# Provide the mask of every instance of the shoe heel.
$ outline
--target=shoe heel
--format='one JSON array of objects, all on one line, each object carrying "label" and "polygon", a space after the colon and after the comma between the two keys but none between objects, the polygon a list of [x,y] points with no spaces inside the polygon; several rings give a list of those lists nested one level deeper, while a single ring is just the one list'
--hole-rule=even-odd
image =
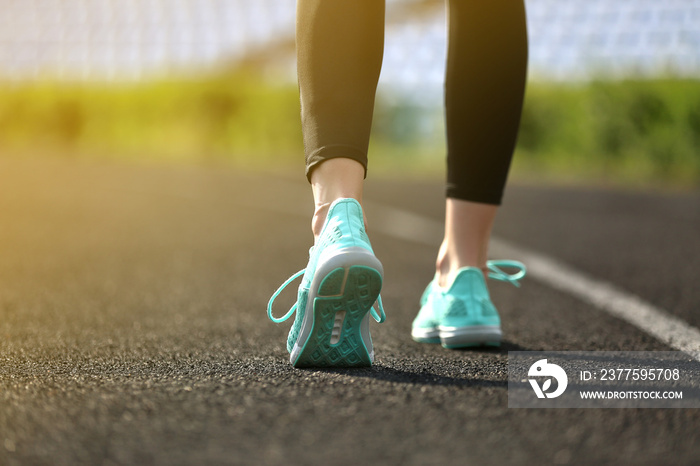
[{"label": "shoe heel", "polygon": [[352,265],[333,269],[322,279],[312,305],[313,324],[306,341],[297,358],[292,364],[296,367],[356,367],[371,366],[373,357],[372,343],[367,326],[361,324],[378,298],[382,285],[382,273],[374,267],[363,265]]}]

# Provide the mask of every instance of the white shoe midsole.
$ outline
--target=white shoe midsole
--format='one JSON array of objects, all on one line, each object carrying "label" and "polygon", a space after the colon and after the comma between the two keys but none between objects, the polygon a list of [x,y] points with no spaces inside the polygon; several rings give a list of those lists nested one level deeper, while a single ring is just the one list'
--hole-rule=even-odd
[{"label": "white shoe midsole", "polygon": [[497,325],[485,325],[481,326],[456,327],[442,326],[438,327],[439,335],[441,339],[458,339],[462,341],[482,341],[486,339],[500,340],[502,336],[501,326]]},{"label": "white shoe midsole", "polygon": [[438,328],[433,327],[433,328],[413,328],[411,334],[413,338],[422,339],[434,339],[439,338],[440,334]]}]

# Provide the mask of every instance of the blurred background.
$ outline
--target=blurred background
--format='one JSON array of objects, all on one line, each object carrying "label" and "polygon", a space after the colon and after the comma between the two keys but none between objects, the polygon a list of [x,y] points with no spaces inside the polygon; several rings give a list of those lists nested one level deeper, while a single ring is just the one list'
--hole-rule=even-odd
[{"label": "blurred background", "polygon": [[[302,152],[294,48],[295,1],[289,0],[0,0],[0,157],[61,157],[203,163],[302,169]],[[513,176],[517,178],[646,186],[698,187],[700,177],[700,0],[527,0],[530,45],[530,78]],[[444,126],[442,114],[442,86],[446,46],[445,7],[443,0],[388,0],[384,63],[378,93],[370,158],[372,169],[380,173],[400,170],[442,177],[444,155]]]}]

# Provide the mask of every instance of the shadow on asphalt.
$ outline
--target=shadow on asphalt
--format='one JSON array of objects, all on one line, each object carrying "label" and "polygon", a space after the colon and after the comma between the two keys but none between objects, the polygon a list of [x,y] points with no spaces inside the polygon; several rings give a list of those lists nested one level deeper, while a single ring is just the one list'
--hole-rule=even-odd
[{"label": "shadow on asphalt", "polygon": [[[360,377],[397,383],[402,383],[426,385],[441,386],[482,387],[498,387],[507,388],[507,380],[495,380],[472,377],[465,373],[462,377],[456,377],[439,374],[426,370],[424,365],[415,365],[415,370],[390,367],[377,363],[373,367],[364,369],[350,368],[302,369],[316,373],[334,373],[352,377]],[[463,353],[472,353],[486,355],[490,354],[497,355],[507,355],[508,351],[528,351],[528,349],[511,342],[502,342],[501,347],[488,348],[484,347],[459,349],[455,351]]]},{"label": "shadow on asphalt", "polygon": [[333,373],[340,374],[352,377],[360,377],[397,383],[401,383],[438,386],[483,387],[507,387],[507,381],[481,379],[469,377],[466,373],[464,377],[453,377],[432,373],[421,368],[415,371],[399,369],[375,364],[372,368],[364,369],[343,369],[339,368],[327,369],[306,369],[312,372],[319,373]]},{"label": "shadow on asphalt", "polygon": [[503,354],[507,355],[508,351],[533,351],[532,349],[526,348],[518,344],[506,341],[502,341],[500,347],[472,347],[458,348],[452,349],[452,351],[473,353],[488,354]]}]

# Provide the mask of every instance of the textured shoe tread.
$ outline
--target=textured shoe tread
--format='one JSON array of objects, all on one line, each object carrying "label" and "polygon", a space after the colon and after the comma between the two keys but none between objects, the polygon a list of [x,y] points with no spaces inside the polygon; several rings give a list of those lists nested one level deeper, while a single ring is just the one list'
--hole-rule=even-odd
[{"label": "textured shoe tread", "polygon": [[335,296],[341,294],[343,284],[345,277],[345,268],[339,267],[332,271],[325,277],[320,286],[318,292],[318,296]]},{"label": "textured shoe tread", "polygon": [[[373,268],[364,266],[351,266],[347,270],[340,268],[333,270],[324,278],[319,287],[318,296],[314,299],[313,308],[314,317],[312,330],[298,358],[294,363],[294,367],[348,367],[371,366],[370,356],[361,336],[360,324],[378,297],[382,283],[381,274]],[[346,311],[340,338],[337,343],[331,345],[331,336],[336,314],[340,311]],[[340,276],[340,290],[338,285]]]}]

